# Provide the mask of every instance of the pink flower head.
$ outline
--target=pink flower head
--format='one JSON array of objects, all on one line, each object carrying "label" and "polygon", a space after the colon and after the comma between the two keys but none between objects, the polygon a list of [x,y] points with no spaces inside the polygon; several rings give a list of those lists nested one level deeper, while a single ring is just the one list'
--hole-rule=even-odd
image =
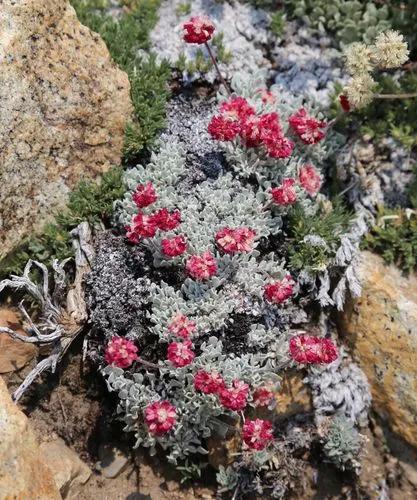
[{"label": "pink flower head", "polygon": [[258,450],[263,450],[273,439],[272,423],[270,421],[259,419],[253,420],[246,420],[242,428],[242,434],[243,440],[247,446],[251,449]]},{"label": "pink flower head", "polygon": [[163,254],[169,257],[174,257],[182,255],[186,250],[187,246],[186,241],[184,236],[180,235],[167,239],[163,239],[161,243],[162,249]]},{"label": "pink flower head", "polygon": [[262,134],[261,121],[259,116],[255,115],[251,115],[242,123],[241,127],[240,134],[245,143],[246,147],[259,147],[262,143]]},{"label": "pink flower head", "polygon": [[274,393],[271,391],[266,387],[260,387],[255,390],[253,394],[253,398],[255,406],[260,407],[269,406],[269,405],[274,399]]},{"label": "pink flower head", "polygon": [[274,203],[280,206],[287,206],[295,204],[297,200],[297,194],[295,190],[295,179],[291,178],[283,179],[281,186],[271,189],[271,193],[272,197]]},{"label": "pink flower head", "polygon": [[203,44],[210,40],[214,31],[215,31],[215,27],[211,20],[205,16],[195,16],[186,21],[183,25],[183,38],[185,42],[190,43]]},{"label": "pink flower head", "polygon": [[173,428],[177,419],[176,408],[167,401],[160,401],[148,405],[145,410],[144,420],[150,433],[154,435],[160,436],[165,434]]},{"label": "pink flower head", "polygon": [[138,349],[132,341],[122,337],[113,336],[107,345],[105,353],[105,360],[108,365],[112,365],[124,369],[128,367],[135,361],[138,359],[137,353]]},{"label": "pink flower head", "polygon": [[231,120],[223,116],[214,116],[211,120],[208,126],[208,131],[213,139],[226,142],[235,139],[238,134],[240,130],[239,123]]},{"label": "pink flower head", "polygon": [[336,347],[330,339],[307,335],[298,335],[290,339],[289,348],[290,355],[294,361],[303,364],[328,364],[334,361],[338,358],[338,352]]},{"label": "pink flower head", "polygon": [[250,116],[255,114],[255,109],[251,106],[249,104],[245,98],[239,96],[237,97],[233,97],[228,100],[221,105],[220,110],[223,117],[233,122],[240,122],[246,120]]},{"label": "pink flower head", "polygon": [[139,239],[139,237],[146,238],[150,238],[155,236],[157,230],[157,226],[154,221],[153,216],[147,215],[141,214],[143,213],[138,213],[133,217],[131,226],[129,231],[136,234]]},{"label": "pink flower head", "polygon": [[171,334],[187,339],[196,331],[196,323],[188,318],[181,313],[176,314],[168,326],[168,329]]},{"label": "pink flower head", "polygon": [[157,228],[163,231],[169,231],[174,229],[178,227],[181,221],[181,213],[177,210],[170,212],[165,208],[164,208],[151,215],[153,223],[157,226]]},{"label": "pink flower head", "polygon": [[189,275],[193,278],[197,280],[206,280],[216,274],[217,270],[217,263],[213,255],[208,251],[207,251],[200,255],[192,255],[188,260],[186,264],[186,269]]},{"label": "pink flower head", "polygon": [[251,252],[256,232],[248,227],[242,227],[236,229],[224,228],[218,231],[216,235],[216,241],[218,246],[226,253],[231,254],[245,252],[243,253]]},{"label": "pink flower head", "polygon": [[339,96],[339,101],[343,111],[348,112],[351,110],[351,107],[348,99],[347,96],[342,94],[342,95]]},{"label": "pink flower head", "polygon": [[276,304],[282,304],[292,296],[294,292],[294,282],[289,274],[283,280],[272,283],[265,286],[264,291],[265,298],[270,302]]},{"label": "pink flower head", "polygon": [[140,209],[146,207],[152,204],[157,200],[157,196],[154,188],[152,183],[150,181],[145,185],[140,183],[136,188],[136,189],[132,196],[132,199],[136,205]]},{"label": "pink flower head", "polygon": [[301,167],[299,174],[299,181],[302,187],[309,195],[313,196],[317,194],[320,189],[322,182],[322,177],[313,165],[309,164]]},{"label": "pink flower head", "polygon": [[167,354],[168,360],[176,367],[183,367],[191,364],[194,359],[195,355],[191,348],[192,344],[191,341],[185,341],[181,343],[179,342],[173,342],[169,344]]},{"label": "pink flower head", "polygon": [[300,108],[298,111],[289,117],[288,121],[291,127],[299,138],[306,144],[315,144],[324,138],[325,134],[324,129],[326,128],[326,124],[324,121],[320,121],[309,115],[304,108]]},{"label": "pink flower head", "polygon": [[273,158],[277,158],[281,159],[288,158],[292,153],[295,145],[294,142],[289,139],[283,135],[280,134],[276,136],[272,135],[264,140],[265,145],[267,149],[269,156]]},{"label": "pink flower head", "polygon": [[259,89],[258,92],[260,95],[261,99],[264,104],[273,104],[276,102],[276,98],[274,94],[270,91],[266,89]]},{"label": "pink flower head", "polygon": [[203,370],[199,370],[194,377],[194,386],[196,390],[204,393],[205,394],[216,394],[220,391],[225,388],[225,384],[223,379],[220,374],[215,371],[209,373]]},{"label": "pink flower head", "polygon": [[125,226],[127,240],[128,239],[131,243],[138,244],[140,240],[140,237],[138,233],[136,233],[133,227],[134,226],[127,226],[129,225]]},{"label": "pink flower head", "polygon": [[231,388],[223,387],[219,392],[219,396],[221,404],[226,408],[234,411],[238,411],[242,410],[246,407],[249,390],[249,385],[243,382],[244,381],[234,380]]}]

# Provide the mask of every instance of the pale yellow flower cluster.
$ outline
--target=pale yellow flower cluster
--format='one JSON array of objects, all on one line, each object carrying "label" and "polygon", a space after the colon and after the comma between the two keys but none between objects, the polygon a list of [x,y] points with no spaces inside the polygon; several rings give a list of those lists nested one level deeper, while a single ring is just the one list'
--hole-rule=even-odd
[{"label": "pale yellow flower cluster", "polygon": [[375,69],[386,69],[399,67],[408,60],[409,52],[407,45],[402,34],[396,31],[391,30],[377,35],[374,45],[367,45],[364,43],[356,42],[346,47],[344,53],[346,60],[346,68],[352,76],[351,81],[344,87],[344,92],[350,104],[353,108],[360,108],[369,104],[372,100],[376,83],[371,74]]}]

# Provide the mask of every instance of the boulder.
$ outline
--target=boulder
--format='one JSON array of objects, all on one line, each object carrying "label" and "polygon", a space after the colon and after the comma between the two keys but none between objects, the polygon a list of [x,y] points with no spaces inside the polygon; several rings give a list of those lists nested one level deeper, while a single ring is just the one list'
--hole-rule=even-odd
[{"label": "boulder", "polygon": [[44,462],[34,433],[30,426],[27,418],[11,400],[6,385],[0,376],[0,496],[1,500],[28,499],[53,500],[62,498],[56,486],[50,470]]},{"label": "boulder", "polygon": [[57,438],[51,441],[45,442],[40,445],[40,451],[45,462],[51,471],[55,481],[56,485],[64,499],[74,499],[78,498],[82,487],[89,479],[91,475],[91,469],[79,458],[77,454],[68,447],[66,445],[62,439]]},{"label": "boulder", "polygon": [[401,436],[411,445],[417,446],[417,277],[413,275],[408,277],[403,276],[400,270],[393,266],[386,266],[381,257],[365,251],[362,255],[359,273],[363,286],[362,297],[349,303],[340,319],[340,331],[351,348],[352,354],[366,375],[371,387],[374,408],[383,419],[389,423],[393,431]]},{"label": "boulder", "polygon": [[[36,355],[38,350],[36,346],[32,344],[21,342],[23,341],[12,339],[7,333],[0,333],[0,374],[11,372],[20,369],[29,363]],[[19,318],[13,310],[2,306],[0,309],[0,327],[7,327],[22,335],[26,335],[23,329]]]},{"label": "boulder", "polygon": [[65,204],[69,192],[81,178],[95,178],[112,166],[120,163],[124,139],[125,125],[131,114],[130,86],[127,75],[117,68],[100,36],[79,23],[74,10],[66,0],[2,0],[0,12],[0,164],[0,241],[1,245],[0,258],[10,251],[22,238],[42,227],[54,211]]}]

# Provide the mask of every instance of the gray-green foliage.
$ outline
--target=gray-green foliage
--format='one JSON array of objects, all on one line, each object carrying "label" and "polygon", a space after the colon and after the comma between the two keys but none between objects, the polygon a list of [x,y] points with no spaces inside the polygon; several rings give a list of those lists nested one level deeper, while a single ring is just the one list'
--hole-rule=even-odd
[{"label": "gray-green foliage", "polygon": [[389,17],[389,11],[386,5],[377,6],[376,3],[369,1],[362,2],[358,0],[336,0],[332,1],[324,0],[287,0],[286,3],[290,9],[293,17],[299,18],[303,18],[310,26],[323,32],[330,32],[341,44],[347,44],[357,41],[364,41],[370,44],[379,32],[384,31],[392,26]]},{"label": "gray-green foliage", "polygon": [[341,470],[347,469],[357,471],[360,466],[359,460],[364,438],[356,429],[351,420],[343,416],[337,416],[332,419],[327,431],[324,442],[323,451],[328,459]]},{"label": "gray-green foliage", "polygon": [[[214,432],[225,436],[230,427],[219,416],[227,414],[233,417],[234,413],[221,407],[216,396],[211,394],[207,395],[196,391],[193,383],[194,375],[198,370],[217,371],[222,375],[226,383],[230,384],[235,379],[243,380],[254,386],[260,385],[266,380],[277,379],[275,364],[269,360],[265,363],[262,356],[251,354],[239,356],[223,354],[222,344],[216,337],[212,337],[201,346],[201,353],[190,366],[174,369],[168,362],[160,361],[159,366],[160,374],[147,372],[145,376],[136,372],[131,380],[122,369],[109,366],[103,369],[109,390],[117,392],[119,398],[118,411],[125,424],[125,430],[135,432],[136,445],[150,448],[151,455],[155,453],[157,444],[168,451],[167,459],[174,464],[195,453],[207,454],[203,441]],[[146,406],[161,399],[168,399],[176,407],[179,422],[170,433],[160,436],[150,435],[143,421],[143,412]]]}]

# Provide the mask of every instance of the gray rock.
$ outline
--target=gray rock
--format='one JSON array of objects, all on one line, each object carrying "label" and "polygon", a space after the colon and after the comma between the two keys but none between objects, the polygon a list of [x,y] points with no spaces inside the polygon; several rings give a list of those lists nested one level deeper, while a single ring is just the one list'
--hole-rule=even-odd
[{"label": "gray rock", "polygon": [[97,470],[99,470],[104,477],[111,479],[116,477],[125,470],[129,462],[129,459],[127,450],[121,448],[114,443],[108,443],[106,444],[101,444],[98,449],[99,461],[96,466]]}]

